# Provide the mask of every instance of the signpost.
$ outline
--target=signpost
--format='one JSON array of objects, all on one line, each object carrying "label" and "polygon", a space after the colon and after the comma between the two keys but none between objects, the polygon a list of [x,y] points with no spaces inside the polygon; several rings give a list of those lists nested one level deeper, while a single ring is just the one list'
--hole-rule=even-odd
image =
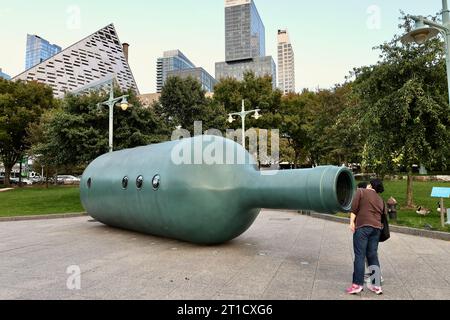
[{"label": "signpost", "polygon": [[[443,228],[446,224],[445,220],[445,216],[444,199],[446,198],[450,198],[450,188],[433,188],[432,192],[431,197],[436,198],[440,198],[441,218],[441,222]],[[447,224],[450,225],[450,217],[448,214],[447,217]]]}]

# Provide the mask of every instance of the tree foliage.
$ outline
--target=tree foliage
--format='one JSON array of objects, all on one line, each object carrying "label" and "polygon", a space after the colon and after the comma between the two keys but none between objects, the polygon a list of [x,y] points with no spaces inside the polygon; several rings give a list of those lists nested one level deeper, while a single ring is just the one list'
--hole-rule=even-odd
[{"label": "tree foliage", "polygon": [[[108,108],[100,105],[101,102],[106,101],[108,97],[103,94],[93,93],[85,96],[66,95],[61,108],[51,113],[43,115],[40,127],[42,134],[42,140],[34,144],[33,154],[39,155],[45,159],[47,164],[56,167],[67,166],[86,165],[97,157],[108,152],[109,137],[109,115]],[[140,146],[167,140],[169,134],[163,123],[151,109],[144,108],[133,92],[129,92],[130,96],[129,101],[133,106],[126,111],[114,107],[114,123],[113,134],[114,150],[118,150]],[[122,92],[116,91],[114,96],[121,96]]]},{"label": "tree foliage", "polygon": [[[248,127],[263,128],[273,128],[280,123],[280,115],[281,101],[282,93],[279,89],[273,90],[272,78],[270,76],[258,77],[251,71],[245,73],[243,81],[239,81],[231,78],[223,79],[215,86],[214,99],[218,104],[223,105],[227,114],[241,111],[242,103],[244,99],[246,110],[261,109],[261,113],[265,116],[258,120],[250,118],[246,119]],[[240,122],[229,126],[234,129],[240,128]]]},{"label": "tree foliage", "polygon": [[355,138],[348,139],[346,128],[351,126],[350,119],[341,115],[349,108],[353,100],[350,98],[351,94],[351,84],[347,84],[337,86],[332,89],[323,89],[316,92],[305,90],[299,94],[291,94],[283,97],[280,112],[282,118],[281,125],[282,136],[287,138],[290,146],[293,150],[294,154],[294,162],[296,166],[307,163],[311,166],[327,164],[334,164],[339,165],[351,163],[356,157],[358,150],[356,146],[357,142]]},{"label": "tree foliage", "polygon": [[8,187],[10,174],[13,167],[24,155],[25,151],[30,147],[27,131],[28,125],[38,122],[43,112],[52,108],[56,105],[51,88],[47,86],[34,82],[27,83],[19,81],[13,82],[0,79],[0,159],[3,163],[5,168],[5,183]]},{"label": "tree foliage", "polygon": [[194,125],[194,121],[202,121],[204,130],[214,129],[223,130],[226,120],[226,115],[222,105],[216,103],[211,99],[206,97],[206,93],[202,88],[199,81],[191,77],[185,79],[178,77],[168,77],[162,90],[160,101],[155,105],[155,109],[168,125],[172,131],[179,126],[193,133]]},{"label": "tree foliage", "polygon": [[280,128],[282,137],[286,139],[289,147],[293,151],[282,150],[282,153],[292,154],[290,161],[296,167],[307,160],[309,147],[312,145],[312,140],[308,130],[308,124],[309,122],[312,108],[315,103],[315,94],[306,90],[301,94],[290,94],[282,99],[280,114],[281,118],[281,124]]},{"label": "tree foliage", "polygon": [[[246,72],[243,81],[229,78],[223,80],[216,85],[215,90],[214,100],[223,105],[228,113],[239,111],[243,99],[247,110],[257,108],[261,109],[262,118],[255,120],[249,117],[246,123],[247,127],[253,127],[267,129],[279,129],[281,134],[280,153],[281,159],[292,163],[296,166],[307,163],[314,165],[330,163],[343,164],[341,162],[354,157],[344,157],[341,142],[336,139],[338,130],[335,126],[337,116],[347,107],[347,100],[350,95],[351,89],[349,85],[338,86],[331,90],[321,90],[317,92],[306,90],[299,94],[290,94],[285,96],[277,89],[273,89],[271,77],[257,77],[251,72]],[[240,128],[240,120],[229,126],[233,129]]]}]

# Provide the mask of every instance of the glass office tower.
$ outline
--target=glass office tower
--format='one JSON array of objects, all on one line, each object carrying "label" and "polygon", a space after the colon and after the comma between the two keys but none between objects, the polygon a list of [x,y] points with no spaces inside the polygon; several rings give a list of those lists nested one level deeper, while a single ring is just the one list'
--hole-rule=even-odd
[{"label": "glass office tower", "polygon": [[4,73],[0,67],[0,78],[7,79],[5,80],[10,80],[11,78],[8,74]]},{"label": "glass office tower", "polygon": [[226,1],[225,6],[225,31],[226,45],[225,43],[226,59],[227,62],[250,59],[254,57],[260,57],[265,56],[265,28],[257,9],[253,1],[241,0],[243,1]]},{"label": "glass office tower", "polygon": [[265,43],[265,29],[264,25],[253,0],[225,0],[225,62],[216,62],[216,69],[215,76],[217,80],[228,78],[233,78],[238,80],[242,80],[245,72],[250,71],[254,72],[257,77],[271,76],[274,89],[276,86],[276,66],[272,56],[266,56]]},{"label": "glass office tower", "polygon": [[48,59],[58,53],[61,52],[62,48],[56,45],[50,43],[46,40],[36,35],[31,35],[27,34],[26,57],[26,70],[31,68]]},{"label": "glass office tower", "polygon": [[164,52],[163,57],[157,59],[157,83],[156,85],[157,93],[161,93],[162,89],[167,78],[168,72],[173,71],[189,69],[195,68],[195,65],[179,50],[172,50]]}]

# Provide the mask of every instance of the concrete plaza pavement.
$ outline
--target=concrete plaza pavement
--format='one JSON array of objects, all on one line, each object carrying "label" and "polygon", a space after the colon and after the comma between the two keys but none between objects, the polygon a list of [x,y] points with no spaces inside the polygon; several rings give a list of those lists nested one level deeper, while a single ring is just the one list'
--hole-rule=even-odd
[{"label": "concrete plaza pavement", "polygon": [[[264,210],[250,230],[235,240],[220,246],[204,247],[107,227],[86,217],[46,220],[7,222],[0,222],[0,299],[141,299],[238,300],[242,299],[309,300],[348,299],[352,300],[409,299],[450,299],[450,242],[393,233],[392,239],[380,246],[380,256],[385,282],[383,296],[376,296],[367,290],[360,295],[348,296],[343,291],[351,283],[352,267],[352,236],[346,225],[313,218],[292,212],[272,211]],[[67,270],[68,266],[79,266],[81,273],[81,290],[69,290],[66,283],[73,284]]]}]

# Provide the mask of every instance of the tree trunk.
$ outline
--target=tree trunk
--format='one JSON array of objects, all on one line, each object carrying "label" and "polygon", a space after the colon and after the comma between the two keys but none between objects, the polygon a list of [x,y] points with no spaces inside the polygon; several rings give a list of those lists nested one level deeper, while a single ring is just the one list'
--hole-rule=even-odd
[{"label": "tree trunk", "polygon": [[309,159],[309,163],[312,168],[314,167],[315,162],[314,158],[312,154],[310,154]]},{"label": "tree trunk", "polygon": [[19,174],[19,187],[22,188],[22,159],[20,159]]},{"label": "tree trunk", "polygon": [[410,208],[414,208],[413,193],[413,178],[411,170],[408,171],[407,182],[407,207]]},{"label": "tree trunk", "polygon": [[6,188],[9,188],[11,186],[10,181],[11,173],[13,166],[5,164],[4,163],[5,169],[5,181],[4,183]]},{"label": "tree trunk", "polygon": [[45,169],[46,171],[46,189],[50,188],[49,187],[49,176],[48,167],[47,165]]}]

